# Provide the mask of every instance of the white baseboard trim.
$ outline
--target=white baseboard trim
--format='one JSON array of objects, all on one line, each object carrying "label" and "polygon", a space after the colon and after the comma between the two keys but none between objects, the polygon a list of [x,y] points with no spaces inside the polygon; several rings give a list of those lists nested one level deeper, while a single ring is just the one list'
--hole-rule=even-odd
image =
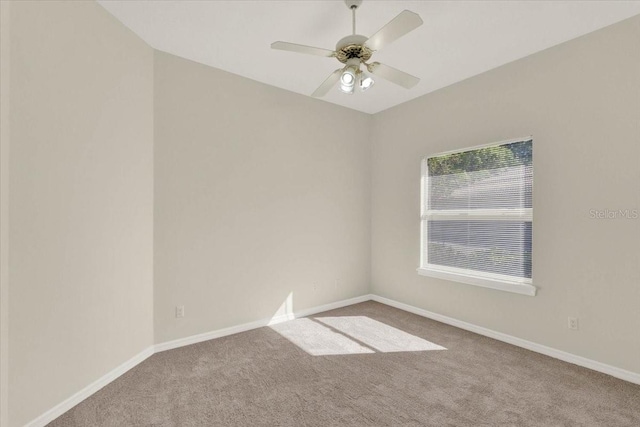
[{"label": "white baseboard trim", "polygon": [[292,313],[271,318],[247,323],[171,341],[151,346],[114,369],[78,392],[25,425],[25,427],[42,427],[49,423],[102,388],[145,360],[152,355],[159,352],[184,346],[249,330],[298,318],[371,300],[373,296],[367,295],[356,297],[302,310]]},{"label": "white baseboard trim", "polygon": [[279,323],[297,318],[304,317],[318,313],[351,305],[365,301],[372,300],[372,295],[365,295],[314,307],[275,317],[263,319],[243,324],[199,334],[162,343],[156,344],[154,348],[156,353],[222,337]]},{"label": "white baseboard trim", "polygon": [[295,318],[305,317],[319,313],[340,308],[352,305],[363,302],[369,301],[373,299],[373,295],[369,294],[361,296],[335,302],[326,304],[308,309],[304,309],[299,311],[295,313]]},{"label": "white baseboard trim", "polygon": [[25,425],[25,427],[40,427],[44,426],[154,354],[160,352],[254,329],[351,305],[371,300],[466,330],[520,347],[609,375],[636,384],[640,384],[640,374],[629,371],[579,356],[479,326],[373,294],[368,294],[298,311],[293,313],[247,323],[162,343],[151,346],[114,369],[78,392]]},{"label": "white baseboard trim", "polygon": [[25,427],[42,427],[49,423],[73,407],[116,379],[154,354],[154,348],[151,346],[141,352],[117,367],[70,397],[41,415],[25,425]]},{"label": "white baseboard trim", "polygon": [[400,302],[376,295],[372,295],[372,300],[443,323],[498,340],[570,363],[613,376],[614,377],[636,384],[640,384],[640,374],[619,368],[587,358],[539,344],[479,326],[443,315],[422,309]]}]

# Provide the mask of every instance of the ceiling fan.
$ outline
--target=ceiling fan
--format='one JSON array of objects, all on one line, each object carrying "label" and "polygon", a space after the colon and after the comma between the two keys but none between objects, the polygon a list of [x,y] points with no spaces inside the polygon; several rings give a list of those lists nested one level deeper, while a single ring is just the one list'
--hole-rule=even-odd
[{"label": "ceiling fan", "polygon": [[335,58],[346,66],[336,70],[313,92],[312,97],[321,97],[327,94],[336,83],[340,82],[339,88],[344,93],[353,94],[356,84],[364,91],[371,87],[374,82],[373,78],[367,75],[360,69],[362,64],[369,73],[373,74],[408,89],[414,87],[421,79],[378,62],[367,63],[373,53],[420,26],[423,22],[419,15],[406,9],[398,15],[372,36],[368,38],[362,35],[356,34],[356,10],[361,4],[363,0],[345,0],[346,5],[352,12],[352,22],[353,34],[345,37],[338,41],[335,51],[326,49],[279,41],[272,43],[270,48],[319,56]]}]

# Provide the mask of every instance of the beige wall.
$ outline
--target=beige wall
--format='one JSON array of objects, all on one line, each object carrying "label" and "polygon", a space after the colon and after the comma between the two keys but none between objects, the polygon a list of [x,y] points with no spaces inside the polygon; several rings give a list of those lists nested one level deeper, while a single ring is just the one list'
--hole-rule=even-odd
[{"label": "beige wall", "polygon": [[[591,220],[590,209],[640,209],[640,16],[623,22],[499,68],[376,115],[374,131],[372,201],[372,290],[376,294],[635,372],[640,372],[640,220]],[[539,289],[538,296],[530,297],[416,275],[419,258],[419,196],[420,158],[425,155],[528,135],[534,135],[534,203],[533,282]],[[580,331],[568,331],[567,316],[579,316]]]},{"label": "beige wall", "polygon": [[[291,292],[294,311],[368,293],[370,279],[370,151],[368,127],[370,116],[272,87],[167,54],[155,52],[155,336],[157,343],[274,316]],[[175,305],[185,305],[186,318],[175,319]]]},{"label": "beige wall", "polygon": [[[6,2],[2,2],[1,257],[2,337],[7,333],[7,313],[11,312],[8,347],[2,343],[1,391],[6,391],[7,347],[10,355],[10,426],[17,426],[39,416],[150,345],[365,294],[370,292],[640,373],[639,311],[640,291],[640,220],[596,220],[589,217],[589,209],[640,209],[640,49],[640,18],[635,18],[489,72],[371,117],[165,54],[154,52],[94,2],[20,2],[11,5],[9,38]],[[534,134],[535,182],[534,209],[534,282],[540,294],[530,297],[418,276],[420,158],[425,155],[530,134]],[[568,332],[566,325],[568,315],[580,317],[580,332]],[[175,319],[176,305],[185,305],[186,318]]]},{"label": "beige wall", "polygon": [[11,254],[9,261],[10,284],[9,383],[10,426],[20,426],[55,406],[153,343],[152,303],[153,194],[153,51],[94,2],[46,2],[14,2],[11,6],[11,141],[9,206]]},{"label": "beige wall", "polygon": [[2,1],[0,5],[0,426],[6,426],[8,422],[8,300],[8,251],[9,247],[8,236],[9,225],[8,216],[9,210],[8,206],[9,174],[9,124],[10,120],[9,111],[9,103],[10,81],[9,77],[10,41],[10,3]]}]

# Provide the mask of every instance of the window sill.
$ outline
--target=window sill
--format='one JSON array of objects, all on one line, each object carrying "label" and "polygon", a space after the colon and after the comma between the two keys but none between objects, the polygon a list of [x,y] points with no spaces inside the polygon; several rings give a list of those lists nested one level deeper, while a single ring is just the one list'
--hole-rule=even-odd
[{"label": "window sill", "polygon": [[536,288],[531,284],[505,281],[491,278],[486,278],[455,273],[453,272],[422,268],[417,269],[419,275],[437,278],[488,288],[532,296],[536,295]]}]

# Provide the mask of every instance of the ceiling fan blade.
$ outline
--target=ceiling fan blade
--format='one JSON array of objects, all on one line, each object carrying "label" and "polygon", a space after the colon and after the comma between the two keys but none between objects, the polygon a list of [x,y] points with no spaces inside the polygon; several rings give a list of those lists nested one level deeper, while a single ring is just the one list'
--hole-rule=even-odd
[{"label": "ceiling fan blade", "polygon": [[327,94],[330,89],[337,83],[343,70],[341,69],[337,69],[313,92],[311,96],[316,98],[322,97]]},{"label": "ceiling fan blade", "polygon": [[405,10],[399,14],[366,41],[365,45],[372,50],[377,51],[423,24],[423,22],[419,15],[413,12]]},{"label": "ceiling fan blade", "polygon": [[278,41],[271,44],[271,48],[274,49],[289,51],[294,52],[314,55],[326,57],[334,57],[336,53],[333,51],[326,49],[320,48],[297,44],[279,41]]},{"label": "ceiling fan blade", "polygon": [[375,75],[408,89],[414,87],[420,80],[420,79],[407,73],[401,71],[389,66],[376,62],[367,65],[368,71]]}]

